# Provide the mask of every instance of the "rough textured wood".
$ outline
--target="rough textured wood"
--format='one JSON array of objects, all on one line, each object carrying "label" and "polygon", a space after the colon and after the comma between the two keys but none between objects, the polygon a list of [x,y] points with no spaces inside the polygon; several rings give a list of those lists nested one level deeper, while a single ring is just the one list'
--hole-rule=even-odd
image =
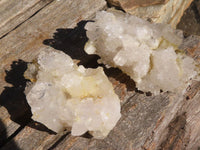
[{"label": "rough textured wood", "polygon": [[4,144],[7,139],[7,137],[9,137],[17,131],[20,127],[20,125],[14,122],[10,119],[10,116],[6,108],[4,107],[0,107],[0,147]]},{"label": "rough textured wood", "polygon": [[108,0],[108,1],[111,5],[123,7],[121,8],[134,8],[148,6],[162,4],[164,4],[170,0],[130,0],[132,1],[128,0]]},{"label": "rough textured wood", "polygon": [[12,139],[9,143],[2,147],[4,148],[1,148],[6,150],[13,149],[18,149],[27,150],[38,149],[42,149],[46,146],[45,150],[46,149],[50,148],[53,144],[57,142],[64,134],[65,136],[64,132],[63,134],[56,134],[56,135],[51,131],[50,130],[48,131],[46,127],[38,123],[36,123],[32,121]]},{"label": "rough textured wood", "polygon": [[[106,5],[105,0],[98,0],[76,1],[71,0],[69,1],[54,1],[50,4],[45,7],[39,12],[34,16],[22,24],[17,28],[1,39],[0,42],[1,47],[0,54],[0,94],[0,109],[6,108],[8,111],[3,112],[5,116],[9,114],[12,116],[6,118],[10,121],[7,123],[0,117],[1,121],[3,120],[1,127],[2,132],[6,133],[3,140],[8,139],[9,144],[16,145],[12,140],[9,143],[9,136],[13,133],[18,132],[22,133],[18,130],[19,124],[21,128],[30,121],[30,109],[27,105],[24,93],[23,93],[26,81],[23,77],[23,73],[26,68],[26,61],[30,61],[35,58],[38,53],[48,47],[43,44],[43,41],[46,39],[51,38],[52,34],[59,28],[68,28],[76,26],[77,23],[82,20],[87,19],[93,15],[100,9],[103,9]],[[23,144],[22,135],[21,137],[21,147]],[[44,137],[42,131],[40,137]],[[30,139],[29,144],[32,143]],[[5,71],[10,70],[12,71]],[[35,130],[31,128],[34,131]]]},{"label": "rough textured wood", "polygon": [[[117,0],[113,2],[118,2],[117,4],[124,10],[129,13],[145,19],[150,20],[154,22],[161,23],[167,23],[171,25],[172,27],[176,27],[176,26],[180,20],[181,16],[182,16],[184,11],[190,4],[193,0],[170,0],[164,4],[150,6],[142,7],[137,7],[136,9],[135,4],[136,6],[138,5],[132,2],[134,1],[130,0]],[[142,3],[142,1],[139,2]],[[153,0],[152,1],[153,3]]]},{"label": "rough textured wood", "polygon": [[177,26],[177,28],[182,29],[180,30],[186,31],[184,32],[188,35],[194,34],[192,35],[200,35],[200,0],[194,0],[190,6],[184,13],[183,18],[182,16],[181,20]]},{"label": "rough textured wood", "polygon": [[[87,39],[84,28],[85,21],[80,22],[76,28],[73,28],[79,21],[91,18],[96,11],[105,7],[105,2],[101,0],[75,1],[70,0],[68,1],[55,1],[44,8],[34,16],[21,25],[16,29],[0,40],[2,51],[0,51],[0,68],[4,68],[0,72],[0,118],[2,123],[0,130],[0,137],[4,137],[3,140],[7,139],[6,144],[1,148],[5,150],[12,149],[71,149],[75,150],[80,149],[91,149],[89,150],[100,149],[118,150],[127,149],[147,149],[151,150],[158,149],[197,149],[200,143],[199,138],[200,130],[199,126],[200,122],[200,91],[200,82],[194,82],[187,90],[183,97],[177,94],[165,92],[157,96],[153,96],[148,93],[143,93],[135,88],[134,82],[127,76],[118,69],[112,68],[108,69],[104,68],[106,74],[113,85],[116,93],[119,95],[122,107],[122,116],[116,127],[114,128],[106,139],[102,140],[96,140],[86,134],[81,137],[74,137],[67,131],[61,134],[55,134],[44,126],[34,121],[30,120],[30,109],[27,104],[23,91],[27,81],[23,77],[23,73],[26,68],[26,62],[30,61],[36,57],[38,53],[44,49],[51,48],[63,51],[75,59],[79,60],[79,63],[87,67],[95,67],[99,64],[96,63],[98,56],[89,56],[82,50]],[[181,48],[183,49],[199,63],[200,45],[200,37],[191,36],[186,38]],[[2,87],[7,86],[6,82],[10,83],[11,87]],[[10,68],[12,70],[4,72]],[[8,135],[3,134],[7,132]]]},{"label": "rough textured wood", "polygon": [[16,0],[12,1],[8,0],[1,0],[0,3],[0,38],[8,33],[16,27],[25,21],[34,14],[41,9],[53,1],[54,0],[27,0]]},{"label": "rough textured wood", "polygon": [[6,75],[5,70],[8,69],[12,61],[22,59],[25,61],[30,61],[46,46],[42,42],[46,39],[51,37],[53,31],[54,31],[58,28],[74,27],[80,21],[86,19],[92,15],[94,15],[94,12],[105,7],[106,4],[104,0],[97,0],[75,1],[72,0],[68,1],[54,1],[49,5],[43,9],[38,14],[27,21],[18,28],[11,33],[7,35],[7,36],[0,40],[1,49],[0,54],[0,59],[1,61],[0,68],[2,68],[0,71],[0,93],[5,85],[5,81],[4,79]]},{"label": "rough textured wood", "polygon": [[200,108],[199,104],[200,96],[200,89],[199,82],[195,82],[192,86],[193,90],[189,88],[188,90],[190,90],[190,94],[186,97],[186,101],[188,102],[185,102],[181,111],[184,112],[186,112],[186,123],[183,129],[184,129],[185,135],[182,137],[181,138],[183,141],[182,145],[184,145],[184,143],[187,147],[185,148],[188,150],[194,149],[199,149],[200,145]]}]

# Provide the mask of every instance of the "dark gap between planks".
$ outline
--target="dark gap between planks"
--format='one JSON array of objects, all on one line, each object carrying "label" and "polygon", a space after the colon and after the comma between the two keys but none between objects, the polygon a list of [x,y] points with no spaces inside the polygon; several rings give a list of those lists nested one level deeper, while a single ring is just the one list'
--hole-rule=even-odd
[{"label": "dark gap between planks", "polygon": [[15,30],[27,21],[31,18],[33,17],[43,9],[54,1],[55,0],[50,0],[52,1],[48,1],[50,2],[48,3],[38,10],[33,14],[29,17],[27,17],[29,18],[23,21],[17,25],[15,26],[17,27],[15,27],[0,37],[0,40],[7,36],[8,34]]}]

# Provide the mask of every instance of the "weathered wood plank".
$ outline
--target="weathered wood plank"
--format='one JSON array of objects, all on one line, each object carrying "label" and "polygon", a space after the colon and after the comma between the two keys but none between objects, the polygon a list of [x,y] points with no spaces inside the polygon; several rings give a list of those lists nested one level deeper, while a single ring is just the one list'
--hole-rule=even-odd
[{"label": "weathered wood plank", "polygon": [[[180,112],[180,114],[186,112],[186,123],[184,127],[184,133],[185,133],[181,138],[183,142],[182,141],[182,145],[187,145],[186,149],[189,150],[194,149],[194,150],[199,148],[200,146],[200,82],[194,82],[188,90],[188,94],[185,99],[186,101],[183,106]],[[195,90],[192,90],[193,89]]]},{"label": "weathered wood plank", "polygon": [[[2,133],[8,132],[4,139],[8,138],[11,134],[18,130],[19,125],[17,123],[21,124],[22,123],[17,121],[30,119],[30,115],[27,119],[27,111],[31,111],[26,107],[21,107],[21,111],[19,108],[28,102],[24,101],[25,98],[23,92],[26,82],[23,76],[23,72],[26,67],[25,61],[19,61],[17,60],[22,59],[26,61],[30,61],[35,58],[40,51],[47,48],[43,43],[44,40],[50,38],[57,28],[67,28],[74,27],[80,21],[88,18],[95,14],[95,12],[101,9],[105,8],[106,4],[104,0],[98,0],[76,1],[71,0],[69,1],[55,1],[47,6],[34,16],[28,20],[16,29],[11,32],[6,36],[0,40],[1,49],[0,52],[0,94],[1,92],[0,101],[0,109],[5,109],[4,106],[9,111],[3,111],[3,117],[7,116],[6,119],[9,119],[8,123],[4,122],[2,123],[6,131],[3,129]],[[16,143],[12,140],[6,145],[5,149],[8,149],[13,146],[25,148],[29,142],[30,145],[32,140],[31,136],[35,137],[35,143],[39,144],[44,141],[51,143],[59,138],[59,136],[53,136],[38,130],[30,128],[27,125],[14,139]],[[23,140],[25,134],[26,134],[28,140]],[[9,65],[14,61],[16,61],[11,66]],[[11,112],[11,121],[9,116],[8,117]],[[17,74],[16,76],[10,75],[11,74]],[[38,139],[37,138],[38,133],[40,135]],[[9,87],[6,82],[10,83]],[[10,69],[12,71],[4,71]],[[25,145],[24,141],[27,141],[26,145]],[[42,139],[40,142],[36,141]],[[29,134],[31,138],[28,138]],[[33,143],[32,146],[36,146]],[[11,133],[11,128],[13,129]],[[13,119],[13,115],[15,116]]]},{"label": "weathered wood plank", "polygon": [[[21,132],[14,137],[14,139],[13,139],[6,145],[1,149],[5,149],[7,150],[12,149],[25,149],[29,150],[34,149],[34,148],[36,145],[40,145],[40,144],[48,135],[48,133],[46,132],[42,132],[43,131],[37,130],[31,130],[33,129],[27,126],[21,131]],[[15,144],[15,148],[14,146],[13,144]],[[32,123],[28,124],[31,125],[31,124]],[[41,135],[41,132],[43,133]]]},{"label": "weathered wood plank", "polygon": [[37,15],[33,17],[11,33],[4,38],[0,40],[1,49],[0,52],[0,58],[1,62],[0,67],[1,68],[0,73],[0,92],[2,92],[3,88],[6,84],[4,79],[6,75],[5,70],[8,69],[12,61],[20,59],[27,61],[31,61],[45,46],[42,41],[51,37],[53,32],[58,28],[74,27],[80,21],[88,18],[92,15],[94,15],[94,12],[105,7],[106,4],[104,0],[97,0],[93,1],[89,0],[83,1],[75,1],[71,0],[69,1],[55,1],[40,11]]},{"label": "weathered wood plank", "polygon": [[[125,11],[129,13],[137,16],[141,18],[147,19],[157,23],[165,23],[169,24],[173,27],[175,28],[183,14],[184,11],[186,10],[193,0],[171,0],[167,1],[153,0],[145,0],[141,1],[133,0],[107,0],[109,1],[120,7]],[[160,2],[162,4],[155,5],[151,5],[154,4],[158,3]],[[142,7],[140,6],[145,6],[146,3],[146,7]],[[164,3],[165,1],[165,5]]]},{"label": "weathered wood plank", "polygon": [[54,0],[44,0],[46,1],[40,0],[13,0],[1,0],[0,3],[0,38],[8,33],[16,27],[25,21],[35,13],[53,1]]},{"label": "weathered wood plank", "polygon": [[2,142],[0,145],[0,147],[7,142],[13,137],[30,121],[31,113],[30,109],[27,103],[24,93],[24,89],[26,85],[26,81],[24,77],[23,78],[23,73],[26,69],[26,63],[22,61],[18,61],[18,62],[14,61],[11,66],[12,69],[10,71],[6,71],[6,76],[5,81],[13,85],[12,87],[5,87],[3,92],[1,93],[0,98],[0,113],[1,127],[2,131],[0,135]]},{"label": "weathered wood plank", "polygon": [[117,6],[121,6],[123,8],[133,8],[142,7],[156,5],[160,4],[164,4],[168,2],[170,0],[142,0],[144,1],[138,0],[128,0],[130,1],[126,0],[108,0],[108,2],[112,5]]},{"label": "weathered wood plank", "polygon": [[194,0],[191,4],[189,8],[184,12],[184,14],[181,19],[178,25],[177,24],[177,28],[181,29],[182,30],[189,35],[200,35],[200,1],[198,0]]},{"label": "weathered wood plank", "polygon": [[65,137],[69,134],[65,132],[58,134],[56,134],[46,128],[44,125],[32,121],[23,129],[10,141],[4,146],[1,149],[5,150],[14,149],[30,150],[35,149],[41,150],[42,149],[48,149],[52,147],[60,138],[62,138],[63,135]]},{"label": "weathered wood plank", "polygon": [[[186,135],[184,137],[185,142],[187,139],[187,143],[183,143],[186,144],[187,144],[187,150],[195,149],[199,149],[200,145],[200,113],[200,106],[199,108],[200,102],[199,103],[200,98],[200,94],[198,94],[189,102],[188,103],[185,107],[187,107],[186,112],[187,110],[187,116],[185,129],[186,131]],[[200,90],[200,88],[197,89],[199,89],[198,93]]]},{"label": "weathered wood plank", "polygon": [[8,137],[10,137],[13,133],[14,135],[15,131],[19,129],[20,127],[20,125],[14,122],[10,119],[10,116],[7,110],[5,109],[7,108],[1,107],[0,108],[0,147],[6,142]]}]

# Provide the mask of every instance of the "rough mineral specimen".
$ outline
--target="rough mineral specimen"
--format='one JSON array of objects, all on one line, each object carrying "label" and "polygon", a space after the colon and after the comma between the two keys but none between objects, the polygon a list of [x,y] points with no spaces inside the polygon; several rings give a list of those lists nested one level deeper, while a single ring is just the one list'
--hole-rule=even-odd
[{"label": "rough mineral specimen", "polygon": [[101,58],[101,62],[102,62],[111,66],[119,68],[126,73],[135,81],[138,88],[140,90],[147,92],[149,91],[155,94],[159,94],[160,90],[167,91],[172,91],[180,89],[184,89],[189,80],[197,74],[194,63],[193,59],[183,54],[178,48],[182,41],[182,37],[177,34],[175,30],[171,29],[169,26],[161,24],[153,24],[131,15],[123,13],[123,12],[110,9],[111,10],[98,12],[96,15],[95,22],[90,22],[86,24],[87,35],[89,39],[88,43],[85,46],[85,51],[89,54],[98,54]]},{"label": "rough mineral specimen", "polygon": [[48,51],[44,51],[40,54],[36,63],[29,64],[28,70],[25,73],[25,77],[29,78],[33,81],[36,81],[33,84],[28,86],[25,92],[27,100],[31,108],[33,114],[32,118],[37,121],[42,123],[55,132],[59,132],[63,130],[68,127],[72,127],[72,135],[78,136],[83,134],[87,131],[90,131],[92,135],[96,138],[102,138],[106,137],[110,130],[115,126],[121,115],[120,112],[120,101],[118,97],[114,92],[112,85],[107,78],[104,73],[102,68],[100,67],[96,69],[86,69],[82,66],[77,66],[70,57],[62,52],[50,51],[46,50]]}]

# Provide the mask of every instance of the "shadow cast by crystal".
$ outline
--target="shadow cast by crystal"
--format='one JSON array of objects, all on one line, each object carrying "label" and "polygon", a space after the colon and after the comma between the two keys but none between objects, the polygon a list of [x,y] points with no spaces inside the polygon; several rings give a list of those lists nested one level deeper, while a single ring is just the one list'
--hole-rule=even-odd
[{"label": "shadow cast by crystal", "polygon": [[134,81],[134,80],[131,79],[130,76],[129,76],[121,71],[120,69],[112,67],[110,68],[106,68],[103,64],[102,66],[104,69],[105,74],[109,77],[111,77],[120,82],[120,83],[124,83],[126,85],[127,91],[135,91],[137,93],[141,94],[145,94],[147,96],[152,96],[152,94],[153,93],[149,92],[144,93],[144,92],[137,89],[136,84]]},{"label": "shadow cast by crystal", "polygon": [[104,66],[103,66],[105,74],[110,77],[114,77],[113,78],[121,83],[124,83],[125,84],[128,91],[133,91],[135,90],[137,92],[136,86],[134,81],[127,75],[120,70],[121,69],[110,67],[112,68],[107,68]]},{"label": "shadow cast by crystal", "polygon": [[25,87],[28,80],[25,79],[23,75],[24,72],[27,68],[27,63],[21,60],[17,60],[19,61],[14,61],[11,66],[11,70],[10,71],[6,70],[6,76],[5,78],[6,82],[12,84],[12,87],[4,87],[4,90],[0,96],[0,105],[5,107],[10,115],[11,120],[23,126],[24,125],[28,123],[31,119],[31,111],[26,99],[24,92]]},{"label": "shadow cast by crystal", "polygon": [[[10,119],[15,122],[19,124],[21,127],[19,128],[23,129],[26,125],[32,128],[34,128],[38,130],[45,131],[53,134],[54,133],[43,125],[39,123],[35,123],[29,124],[29,123],[34,121],[31,118],[32,115],[30,106],[28,104],[24,92],[27,82],[29,82],[30,81],[24,78],[24,73],[27,68],[27,62],[22,61],[24,60],[19,60],[17,61],[13,61],[12,65],[11,63],[11,68],[8,72],[8,70],[5,71],[6,73],[5,81],[8,83],[12,84],[12,87],[4,87],[4,91],[1,93],[0,98],[0,105],[5,107],[10,115]],[[20,132],[20,131],[21,130],[17,131]]]},{"label": "shadow cast by crystal", "polygon": [[119,69],[115,68],[107,68],[103,65],[102,64],[98,64],[97,61],[100,57],[96,55],[89,55],[84,51],[84,47],[88,39],[86,35],[86,31],[84,28],[87,22],[90,22],[88,21],[80,21],[74,29],[57,29],[53,36],[53,39],[47,39],[43,41],[43,44],[50,46],[56,49],[64,52],[68,55],[73,59],[76,59],[80,61],[77,65],[82,65],[87,68],[97,68],[98,66],[102,66],[107,76],[112,77],[121,82],[126,84],[127,88],[129,91],[134,90],[136,90],[134,81],[128,76],[120,71]]},{"label": "shadow cast by crystal", "polygon": [[89,40],[88,39],[86,35],[86,31],[84,28],[85,24],[89,21],[82,21],[77,24],[77,25],[78,26],[73,29],[57,29],[53,36],[53,39],[47,39],[43,41],[43,44],[53,47],[54,49],[62,51],[68,55],[73,59],[75,59],[79,61],[78,65],[82,65],[87,68],[95,68],[99,66],[97,62],[97,61],[99,58],[99,56],[95,55],[88,55],[84,50],[85,43]]},{"label": "shadow cast by crystal", "polygon": [[13,135],[13,134],[10,136],[9,137],[5,126],[3,122],[3,120],[2,122],[0,118],[0,149],[7,149],[9,148],[3,146],[5,145],[9,142],[10,142],[9,145],[9,147],[12,147],[12,149],[19,150],[20,150],[20,149],[14,141],[11,141],[11,139]]}]

